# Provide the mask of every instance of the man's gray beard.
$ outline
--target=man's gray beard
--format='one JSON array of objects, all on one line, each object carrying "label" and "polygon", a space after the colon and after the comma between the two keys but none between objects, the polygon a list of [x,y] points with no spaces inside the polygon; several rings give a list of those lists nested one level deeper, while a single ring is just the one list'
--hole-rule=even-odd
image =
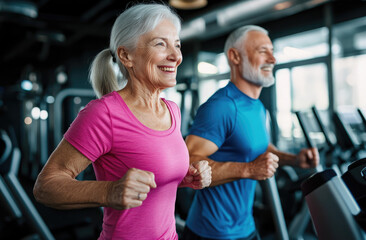
[{"label": "man's gray beard", "polygon": [[272,74],[269,76],[263,76],[260,71],[260,68],[264,66],[264,65],[259,66],[258,70],[254,68],[249,61],[248,57],[247,56],[243,56],[244,61],[243,62],[243,78],[249,82],[250,82],[258,86],[267,87],[268,87],[274,84],[275,80],[273,74]]}]

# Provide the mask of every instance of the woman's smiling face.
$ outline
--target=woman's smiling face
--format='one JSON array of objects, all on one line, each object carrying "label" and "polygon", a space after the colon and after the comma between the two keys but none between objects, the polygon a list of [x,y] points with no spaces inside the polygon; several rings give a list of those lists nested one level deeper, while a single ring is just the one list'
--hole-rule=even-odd
[{"label": "woman's smiling face", "polygon": [[180,48],[180,41],[177,30],[172,22],[168,20],[162,20],[153,30],[141,36],[138,41],[136,49],[129,54],[129,58],[132,64],[130,68],[131,72],[130,75],[156,88],[163,89],[175,86],[176,82],[177,68],[182,61],[182,56]]}]

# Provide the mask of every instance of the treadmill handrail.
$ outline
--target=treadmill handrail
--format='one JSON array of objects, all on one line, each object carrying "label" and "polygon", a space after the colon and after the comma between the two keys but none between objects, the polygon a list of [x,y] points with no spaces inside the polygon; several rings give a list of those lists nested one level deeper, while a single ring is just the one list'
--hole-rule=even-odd
[{"label": "treadmill handrail", "polygon": [[332,142],[328,131],[324,125],[323,121],[322,121],[319,113],[316,107],[314,106],[311,108],[313,113],[322,132],[325,138],[325,140],[329,147],[334,148],[335,146],[336,145]]},{"label": "treadmill handrail", "polygon": [[11,153],[12,145],[11,140],[9,136],[5,131],[1,129],[0,131],[1,139],[4,143],[5,144],[5,148],[4,151],[0,157],[0,165],[8,159]]}]

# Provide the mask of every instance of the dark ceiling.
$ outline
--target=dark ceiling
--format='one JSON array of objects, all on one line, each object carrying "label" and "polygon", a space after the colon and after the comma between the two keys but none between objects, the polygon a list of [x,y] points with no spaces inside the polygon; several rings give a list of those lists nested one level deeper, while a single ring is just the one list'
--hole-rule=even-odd
[{"label": "dark ceiling", "polygon": [[[108,46],[110,30],[116,17],[129,6],[137,2],[152,2],[141,0],[134,1],[118,0],[87,0],[82,1],[72,0],[0,0],[0,87],[11,85],[22,78],[22,74],[31,66],[38,71],[47,71],[47,69],[54,69],[71,58],[89,52],[96,52]],[[283,32],[290,27],[298,28],[305,23],[301,21],[307,17],[300,16],[300,21],[293,21],[286,18],[331,2],[335,13],[344,15],[348,8],[360,9],[362,15],[365,8],[361,7],[366,5],[366,1],[354,0],[208,0],[208,5],[200,9],[192,10],[176,10],[186,28],[190,34],[203,41],[212,39],[217,36],[222,36],[232,29],[243,24],[274,23],[273,28],[276,32]],[[205,30],[195,29],[199,25],[196,20],[200,17],[205,23]],[[312,12],[306,21],[310,23],[313,20],[321,23],[324,19],[316,19]],[[276,6],[283,3],[290,4],[281,9]],[[226,19],[220,24],[220,15],[222,21],[224,14]],[[168,3],[168,0],[156,0],[160,2]],[[323,9],[319,15],[323,16]],[[283,19],[284,23],[279,22]]]},{"label": "dark ceiling", "polygon": [[[107,47],[109,43],[109,36],[111,28],[115,19],[126,7],[137,2],[150,2],[152,1],[100,0],[77,1],[73,0],[34,0],[30,1],[4,0],[0,0],[0,86],[11,84],[21,77],[22,72],[27,65],[45,68],[56,66],[69,57],[87,49],[92,49],[102,46]],[[233,0],[208,0],[208,5],[202,8],[193,10],[176,10],[183,22],[210,11],[221,7],[226,4],[237,2]],[[159,2],[168,3],[168,0],[160,0]]]}]

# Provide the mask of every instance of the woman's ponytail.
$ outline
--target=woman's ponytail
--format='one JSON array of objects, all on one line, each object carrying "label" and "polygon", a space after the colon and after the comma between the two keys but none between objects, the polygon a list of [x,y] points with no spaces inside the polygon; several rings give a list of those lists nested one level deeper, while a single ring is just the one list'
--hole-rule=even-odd
[{"label": "woman's ponytail", "polygon": [[112,63],[113,56],[109,49],[103,49],[100,53],[96,55],[91,65],[89,77],[91,83],[94,91],[97,97],[100,98],[104,95],[109,93],[113,91],[119,90],[119,88],[116,74],[113,68]]}]

